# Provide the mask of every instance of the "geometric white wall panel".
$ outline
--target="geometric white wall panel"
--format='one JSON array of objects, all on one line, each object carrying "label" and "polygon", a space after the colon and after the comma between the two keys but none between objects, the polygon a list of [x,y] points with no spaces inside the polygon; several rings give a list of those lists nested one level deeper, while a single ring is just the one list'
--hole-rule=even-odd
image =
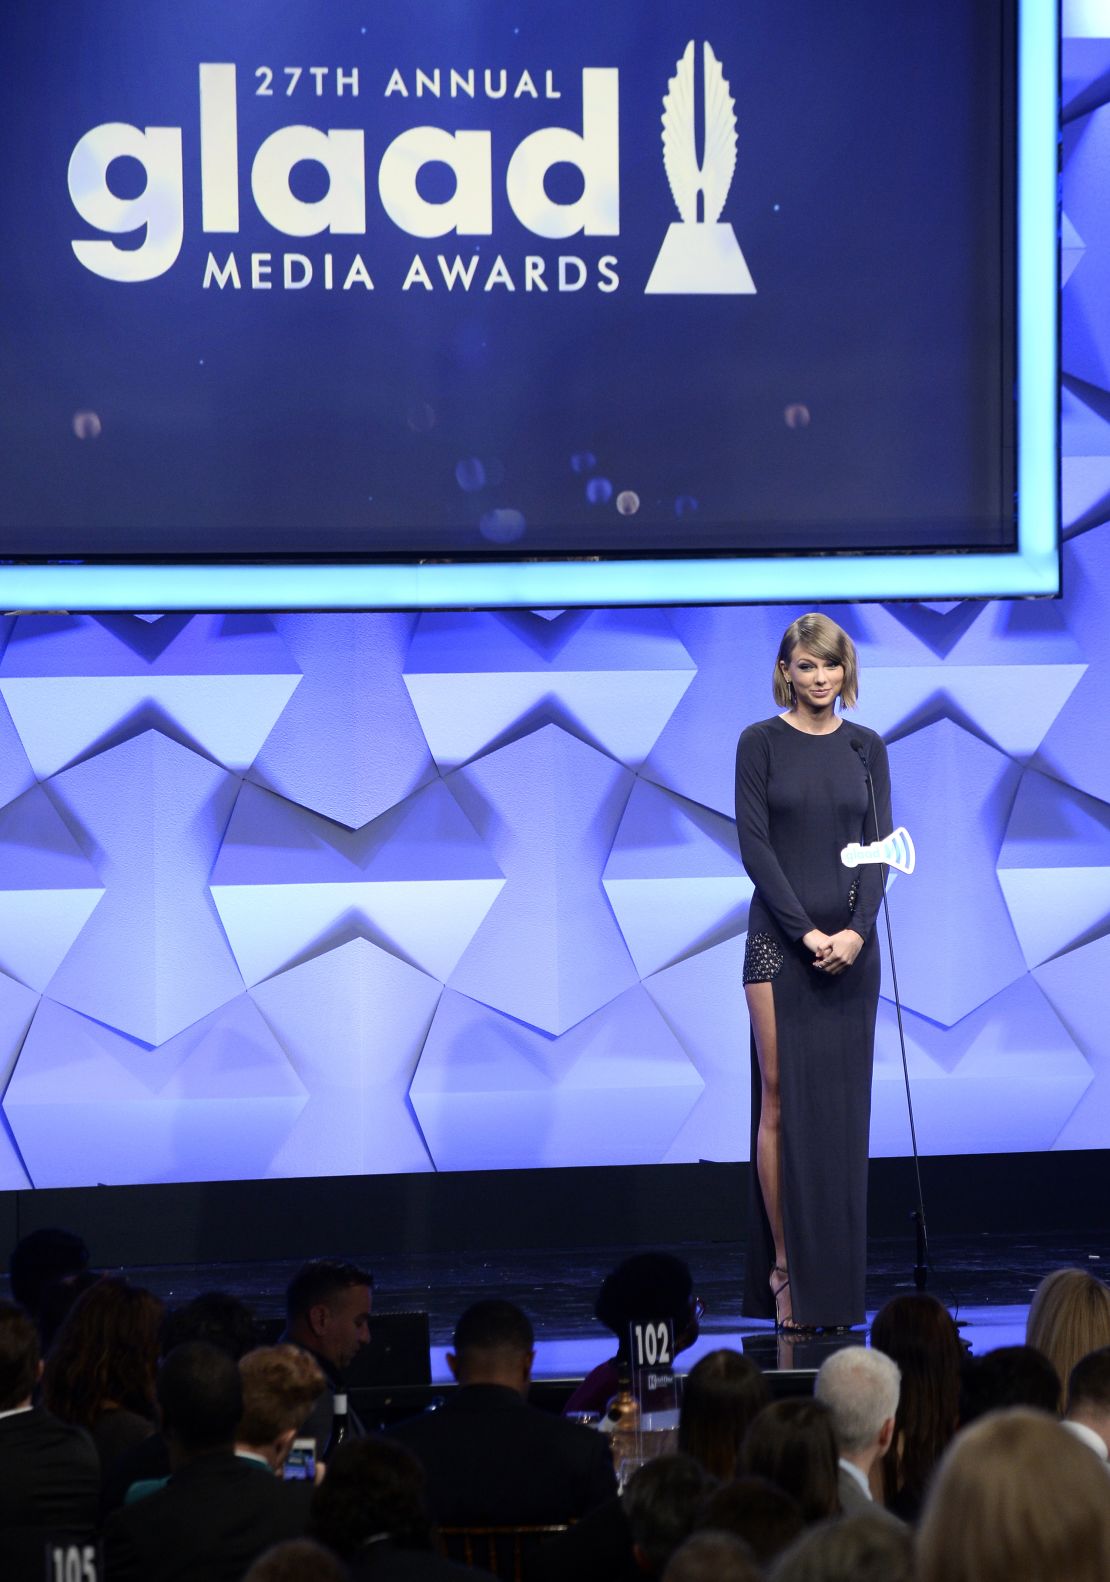
[{"label": "geometric white wall panel", "polygon": [[254,987],[251,994],[308,1093],[307,1102],[273,1157],[271,1172],[283,1176],[429,1171],[433,1167],[408,1100],[408,1090],[441,990],[441,984],[363,939],[356,939]]},{"label": "geometric white wall panel", "polygon": [[151,627],[127,617],[20,618],[0,665],[0,688],[36,774],[43,779],[57,772],[138,710],[153,709],[168,718],[189,741],[231,769],[249,766],[301,678],[278,635],[240,617],[174,616]]},{"label": "geometric white wall panel", "polygon": [[7,803],[35,784],[35,777],[24,748],[5,705],[0,697],[0,806]]},{"label": "geometric white wall panel", "polygon": [[1062,522],[1066,526],[1076,523],[1110,494],[1110,453],[1090,456],[1063,456],[1061,462],[1061,484]]},{"label": "geometric white wall panel", "polygon": [[[1100,658],[1105,646],[1107,591],[1110,586],[1110,526],[1101,526],[1079,535],[1064,546],[1064,570],[1068,622],[1092,666],[1046,736],[1035,761],[1036,766],[1101,800],[1110,802],[1110,733],[1104,727],[1106,694]],[[1106,445],[1110,451],[1110,425],[1102,424]],[[1110,477],[1105,490],[1110,494]]]},{"label": "geometric white wall panel", "polygon": [[1110,223],[1105,212],[1106,172],[1110,158],[1110,115],[1103,105],[1069,127],[1066,175],[1068,194],[1066,203],[1069,219],[1087,247],[1083,261],[1067,284],[1069,319],[1063,362],[1066,372],[1102,389],[1110,388],[1110,324],[1105,305],[1110,272]]},{"label": "geometric white wall panel", "polygon": [[51,781],[48,787],[107,891],[47,987],[50,997],[151,1044],[160,1044],[242,991],[243,984],[207,889],[207,881],[238,783],[220,767],[152,729],[66,771]]},{"label": "geometric white wall panel", "polygon": [[738,988],[741,982],[746,934],[740,934],[688,957],[647,979],[643,986],[657,1006],[704,1083],[704,1090],[661,1160],[668,1164],[749,1159],[750,1101],[750,1031],[745,998]]},{"label": "geometric white wall panel", "polygon": [[556,725],[547,725],[452,773],[449,782],[453,794],[485,841],[507,882],[451,976],[449,986],[548,1033],[562,1033],[637,981],[637,972],[601,884],[601,875],[634,780],[628,770]]},{"label": "geometric white wall panel", "polygon": [[[16,1059],[39,1002],[39,995],[9,978],[0,975],[0,1097],[3,1093],[15,1065]],[[21,1189],[30,1184],[4,1117],[0,1113],[0,1191]]]},{"label": "geometric white wall panel", "polygon": [[556,1039],[525,1026],[449,990],[442,997],[409,1093],[438,1170],[524,1168],[542,1165],[653,1163],[665,1152],[703,1089],[703,1082],[643,988],[636,987]]},{"label": "geometric white wall panel", "polygon": [[436,769],[400,672],[417,617],[387,614],[297,613],[274,616],[274,625],[304,676],[256,758],[249,775],[254,782],[351,828],[359,828],[436,776]]},{"label": "geometric white wall panel", "polygon": [[1110,1030],[1107,1012],[1107,985],[1110,981],[1110,934],[1044,963],[1032,975],[1055,1010],[1091,1068],[1093,1079],[1054,1141],[1055,1148],[1102,1148],[1107,1146],[1107,1115],[1110,1110]]},{"label": "geometric white wall panel", "polygon": [[[1027,971],[994,866],[1000,838],[996,825],[1007,810],[1020,772],[1009,758],[949,720],[942,720],[893,743],[889,749],[895,822],[909,828],[916,847],[917,865],[912,877],[897,876],[889,896],[903,1005],[949,1027]],[[892,993],[884,950],[883,995]]]},{"label": "geometric white wall panel", "polygon": [[[869,727],[887,734],[936,700],[948,700],[1006,753],[1019,758],[1034,753],[1086,670],[1085,664],[1021,665],[1016,661],[993,665],[928,667],[917,669],[870,670],[866,677],[866,712],[862,704],[858,713]],[[1015,708],[1015,690],[1021,688],[1022,706]]]},{"label": "geometric white wall panel", "polygon": [[4,1099],[4,1110],[35,1186],[258,1178],[267,1175],[272,1156],[306,1102],[305,1089],[254,1004],[244,994],[152,1051],[117,1032],[45,999],[41,1002]]},{"label": "geometric white wall panel", "polygon": [[1064,213],[1061,217],[1061,287],[1065,286],[1081,259],[1085,251],[1085,245],[1068,216]]},{"label": "geometric white wall panel", "polygon": [[1075,869],[1061,873],[1049,868],[1007,867],[1000,861],[999,878],[1027,966],[1031,969],[1073,944],[1110,914],[1110,856],[1108,852],[1105,866],[1100,869]]},{"label": "geometric white wall panel", "polygon": [[783,606],[745,608],[741,620],[734,608],[676,609],[670,612],[671,623],[698,669],[642,768],[651,780],[730,818],[734,817],[735,747],[742,728],[775,712],[771,689],[773,661],[783,631],[799,611]]},{"label": "geometric white wall panel", "polygon": [[1061,11],[1061,105],[1066,110],[1079,94],[1110,69],[1110,28],[1105,0],[1063,0]]},{"label": "geometric white wall panel", "polygon": [[36,785],[0,811],[0,970],[39,991],[45,988],[104,893],[93,866],[83,854],[44,790]]},{"label": "geometric white wall panel", "polygon": [[740,863],[734,825],[720,815],[671,795],[642,780],[636,780],[604,871],[603,884],[641,978],[712,942],[712,936],[737,932],[743,925],[745,909],[753,888]]},{"label": "geometric white wall panel", "polygon": [[999,878],[1027,964],[1031,968],[1075,942],[1110,917],[1110,807],[1031,770],[1024,775],[1014,803],[998,863]]},{"label": "geometric white wall panel", "polygon": [[430,748],[441,768],[462,764],[537,709],[578,727],[581,733],[619,760],[634,765],[644,760],[694,676],[694,665],[663,611],[571,611],[548,623],[529,615],[423,615],[405,662],[405,681]]},{"label": "geometric white wall panel", "polygon": [[330,931],[364,933],[441,981],[448,977],[504,885],[504,878],[483,842],[442,782],[438,779],[356,832],[248,784],[243,786],[211,877],[211,893],[246,983],[254,984],[305,954],[317,954],[340,942]]},{"label": "geometric white wall panel", "polygon": [[[1063,470],[1062,494],[1067,501],[1066,474],[1071,471],[1070,463],[1110,459],[1110,431],[1089,400],[1084,400],[1084,388],[1066,385],[1061,388],[1060,399],[1062,426],[1062,460],[1070,465]],[[1083,491],[1087,498],[1075,501],[1080,509],[1064,510],[1064,526],[1069,527],[1095,503],[1104,490],[1095,492]]]},{"label": "geometric white wall panel", "polygon": [[[1064,613],[1069,627],[1088,661],[1097,662],[1101,656],[1105,639],[1105,617],[1108,582],[1110,578],[1110,525],[1101,525],[1071,538],[1063,546],[1063,568],[1065,591]],[[1110,421],[1099,421],[1104,442],[1110,452]]]},{"label": "geometric white wall panel", "polygon": [[[1048,601],[1022,601],[1012,604],[957,604],[949,612],[932,614],[930,606],[857,607],[866,636],[859,644],[862,673],[859,719],[885,736],[940,713],[966,718],[1008,755],[1025,757],[1034,752],[1085,672],[1085,658],[1066,626],[1059,607]],[[1021,706],[1015,708],[1015,688],[1020,688]]]},{"label": "geometric white wall panel", "polygon": [[[907,1011],[903,1015],[919,1148],[926,1155],[1049,1150],[1092,1082],[1091,1069],[1046,997],[1028,975],[949,1029]],[[881,1000],[877,1031],[870,1148],[875,1157],[906,1154],[910,1149],[904,1085],[893,1005]]]},{"label": "geometric white wall panel", "polygon": [[1048,732],[1032,762],[1033,766],[1104,802],[1110,802],[1110,733],[1096,725],[1105,706],[1105,683],[1099,666],[1095,663],[1089,669]]}]

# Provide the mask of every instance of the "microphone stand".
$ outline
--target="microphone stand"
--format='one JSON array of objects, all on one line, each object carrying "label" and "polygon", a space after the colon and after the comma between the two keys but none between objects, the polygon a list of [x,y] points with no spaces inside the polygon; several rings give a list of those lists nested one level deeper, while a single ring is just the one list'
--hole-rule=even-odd
[{"label": "microphone stand", "polygon": [[[887,893],[888,864],[882,864],[882,904],[888,948],[911,1139],[916,1188],[916,1207],[911,1215],[915,1228],[915,1247],[914,1286],[919,1291],[926,1290],[928,1268],[930,1260],[918,1147],[899,990]],[[878,825],[877,805],[873,781],[863,742],[854,737],[850,744],[859,756],[867,778],[876,841],[883,838]]]}]

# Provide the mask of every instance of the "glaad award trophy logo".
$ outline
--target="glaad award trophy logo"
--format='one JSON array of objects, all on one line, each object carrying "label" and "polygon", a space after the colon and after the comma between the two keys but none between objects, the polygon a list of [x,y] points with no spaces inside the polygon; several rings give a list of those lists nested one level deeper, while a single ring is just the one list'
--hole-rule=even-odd
[{"label": "glaad award trophy logo", "polygon": [[719,221],[735,171],[737,143],[735,105],[720,64],[708,42],[703,43],[703,160],[698,164],[695,117],[695,43],[689,40],[663,99],[662,134],[664,168],[681,220],[671,223],[644,291],[648,294],[752,294],[757,290],[730,223]]}]

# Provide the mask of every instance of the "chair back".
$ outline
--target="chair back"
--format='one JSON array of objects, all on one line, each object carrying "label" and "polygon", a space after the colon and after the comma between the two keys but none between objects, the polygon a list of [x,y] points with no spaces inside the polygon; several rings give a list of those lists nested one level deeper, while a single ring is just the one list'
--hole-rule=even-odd
[{"label": "chair back", "polygon": [[464,1566],[481,1568],[490,1572],[502,1582],[523,1582],[529,1558],[544,1541],[567,1530],[566,1524],[512,1526],[470,1526],[440,1527],[439,1532],[440,1549],[446,1558]]}]

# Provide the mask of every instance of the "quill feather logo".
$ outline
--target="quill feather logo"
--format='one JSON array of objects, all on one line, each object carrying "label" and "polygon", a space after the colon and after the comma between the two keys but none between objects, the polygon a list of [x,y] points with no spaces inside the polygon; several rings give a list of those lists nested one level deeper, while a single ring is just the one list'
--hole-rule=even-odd
[{"label": "quill feather logo", "polygon": [[735,172],[737,141],[735,104],[719,60],[708,42],[703,43],[703,155],[699,164],[697,149],[695,41],[689,41],[663,98],[662,135],[664,169],[681,221],[671,224],[644,291],[649,294],[753,294],[756,289],[731,225],[720,220]]}]

